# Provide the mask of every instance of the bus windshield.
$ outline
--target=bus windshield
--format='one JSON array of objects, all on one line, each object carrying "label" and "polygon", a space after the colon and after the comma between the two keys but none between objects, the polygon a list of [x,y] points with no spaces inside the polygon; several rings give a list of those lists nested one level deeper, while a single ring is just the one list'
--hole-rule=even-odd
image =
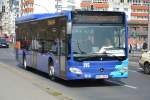
[{"label": "bus windshield", "polygon": [[79,25],[73,25],[72,30],[72,48],[74,56],[89,55],[100,54],[98,55],[107,54],[117,56],[125,56],[125,29],[123,25],[89,25],[81,25],[77,24]]}]

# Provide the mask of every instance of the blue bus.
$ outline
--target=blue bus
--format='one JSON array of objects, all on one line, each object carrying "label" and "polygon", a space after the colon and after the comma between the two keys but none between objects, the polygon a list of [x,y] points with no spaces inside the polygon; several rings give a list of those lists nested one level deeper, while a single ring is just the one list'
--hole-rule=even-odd
[{"label": "blue bus", "polygon": [[126,14],[123,12],[99,11],[64,11],[59,13],[49,14],[35,14],[18,18],[16,21],[16,41],[20,41],[20,49],[16,51],[17,59],[18,63],[26,69],[28,66],[33,68],[49,74],[50,79],[52,80],[56,77],[66,80],[91,79],[98,79],[121,78],[128,78],[128,37]]}]

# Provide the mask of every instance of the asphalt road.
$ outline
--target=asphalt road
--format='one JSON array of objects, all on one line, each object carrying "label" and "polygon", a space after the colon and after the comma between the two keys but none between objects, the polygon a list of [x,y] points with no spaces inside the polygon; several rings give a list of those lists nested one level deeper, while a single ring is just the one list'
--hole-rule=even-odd
[{"label": "asphalt road", "polygon": [[[43,73],[30,69],[29,71],[25,71],[25,70],[17,66],[16,65],[14,53],[13,49],[2,49],[1,47],[0,52],[0,62],[1,62],[9,66],[8,68],[13,68],[19,72],[20,72],[20,76],[23,78],[25,78],[28,80],[38,88],[42,89],[43,91],[47,92],[46,88],[47,89],[49,89],[49,91],[54,90],[58,91],[59,93],[63,94],[64,97],[72,98],[74,100],[128,100],[150,100],[150,75],[147,75],[143,73],[142,69],[140,69],[138,65],[136,60],[132,60],[136,62],[132,63],[132,61],[129,65],[129,78],[125,79],[117,80],[111,80],[101,81],[91,80],[73,81],[69,81],[57,80],[54,82],[49,80],[47,75]],[[6,86],[5,86],[6,88],[8,87]],[[61,100],[62,99],[58,98],[59,99]]]}]

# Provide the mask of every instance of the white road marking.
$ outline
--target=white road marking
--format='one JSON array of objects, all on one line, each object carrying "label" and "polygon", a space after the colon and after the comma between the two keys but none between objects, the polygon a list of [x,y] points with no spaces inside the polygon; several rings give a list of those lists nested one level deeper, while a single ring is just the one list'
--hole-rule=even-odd
[{"label": "white road marking", "polygon": [[129,85],[125,85],[123,86],[127,87],[134,89],[137,89],[137,87]]},{"label": "white road marking", "polygon": [[130,85],[124,84],[117,82],[109,80],[107,81],[118,85],[119,85],[133,89],[137,89],[137,87]]},{"label": "white road marking", "polygon": [[139,70],[143,70],[143,68],[138,68]]}]

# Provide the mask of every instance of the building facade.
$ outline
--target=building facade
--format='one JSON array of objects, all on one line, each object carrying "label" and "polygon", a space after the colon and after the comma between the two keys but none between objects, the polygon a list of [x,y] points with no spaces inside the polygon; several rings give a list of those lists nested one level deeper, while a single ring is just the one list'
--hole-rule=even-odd
[{"label": "building facade", "polygon": [[140,49],[140,45],[142,48],[142,44],[145,42],[147,42],[148,36],[148,18],[149,20],[148,16],[149,18],[148,12],[149,14],[149,6],[150,0],[131,0],[130,4],[131,10],[131,12],[129,16],[131,17],[129,21],[128,20],[129,26],[129,44],[132,44],[135,48]]},{"label": "building facade", "polygon": [[59,12],[63,10],[72,10],[78,8],[78,4],[79,5],[77,1],[80,1],[78,0],[44,0],[44,2],[41,2],[41,0],[21,0],[20,3],[20,8],[21,8],[20,12],[20,16],[23,16],[31,14],[40,13],[50,13]]},{"label": "building facade", "polygon": [[9,35],[8,36],[15,33],[15,29],[14,24],[15,21],[13,13],[11,7],[12,1],[10,0],[2,0],[2,6],[1,21],[1,36],[5,35]]},{"label": "building facade", "polygon": [[64,10],[72,10],[76,8],[77,5],[77,8],[79,4],[78,0],[44,0],[44,2],[41,0],[0,0],[0,36],[6,35],[10,36],[15,34],[15,18],[22,16],[25,16],[30,14],[41,13],[51,13],[58,12]]},{"label": "building facade", "polygon": [[92,10],[101,11],[121,11],[126,12],[128,19],[129,22],[142,22],[147,23],[148,17],[148,13],[149,7],[148,9],[149,0],[82,0],[81,4],[80,4],[82,9],[85,10],[91,10],[91,6],[92,8]]},{"label": "building facade", "polygon": [[122,11],[126,13],[128,22],[129,36],[129,44],[133,45],[133,46],[137,47],[138,44],[139,48],[140,48],[145,41],[147,41],[148,25],[148,14],[149,10],[150,0],[81,0],[81,4],[80,5],[82,9],[83,10],[87,10],[104,11]]},{"label": "building facade", "polygon": [[13,4],[12,9],[12,10],[14,13],[15,18],[19,17],[21,13],[20,12],[21,8],[20,10],[20,2],[21,4],[20,0],[13,0],[12,6]]},{"label": "building facade", "polygon": [[2,9],[4,9],[3,6],[3,0],[1,0],[0,3],[0,37],[2,34],[2,11],[3,13]]}]

